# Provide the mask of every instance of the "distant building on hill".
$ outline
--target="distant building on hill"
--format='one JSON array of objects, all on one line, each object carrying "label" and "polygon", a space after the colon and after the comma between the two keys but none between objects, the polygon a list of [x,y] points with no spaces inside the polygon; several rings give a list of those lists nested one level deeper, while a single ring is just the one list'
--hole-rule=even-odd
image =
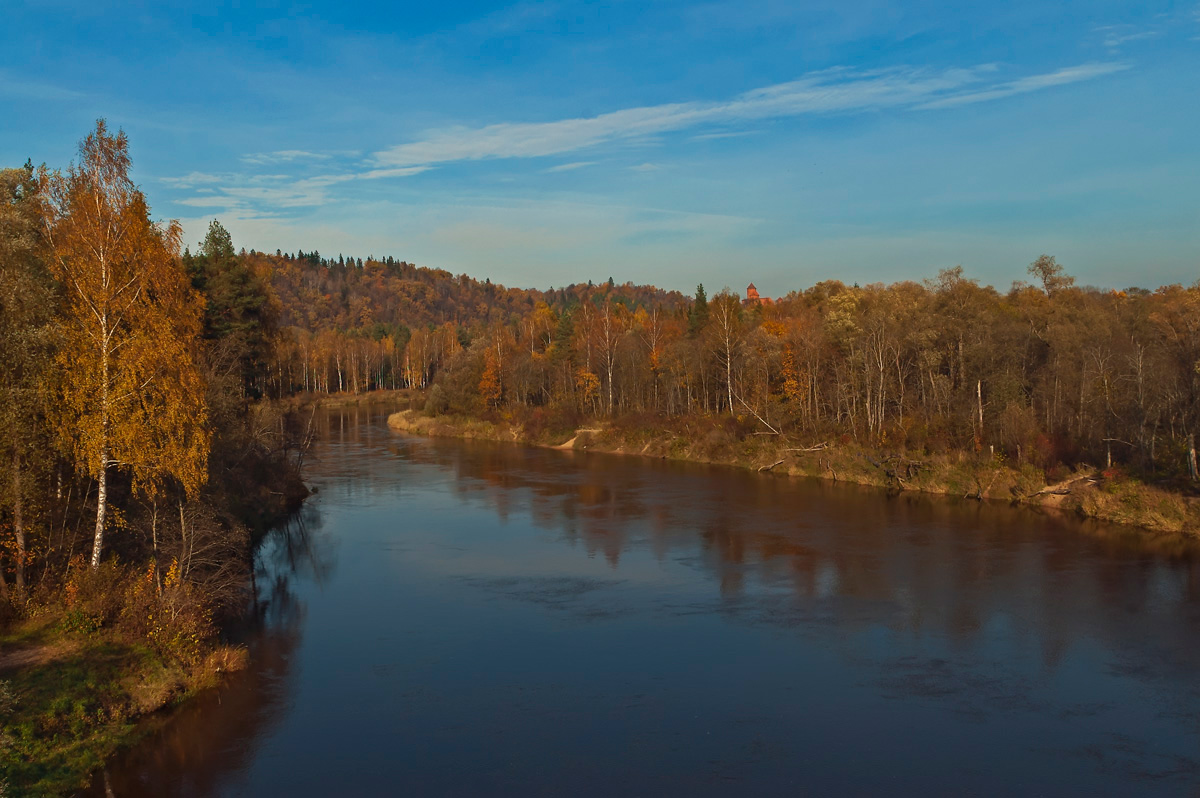
[{"label": "distant building on hill", "polygon": [[758,291],[753,283],[749,283],[746,292],[746,297],[743,301],[743,305],[749,307],[763,305],[769,305],[773,304],[773,299],[760,296]]}]

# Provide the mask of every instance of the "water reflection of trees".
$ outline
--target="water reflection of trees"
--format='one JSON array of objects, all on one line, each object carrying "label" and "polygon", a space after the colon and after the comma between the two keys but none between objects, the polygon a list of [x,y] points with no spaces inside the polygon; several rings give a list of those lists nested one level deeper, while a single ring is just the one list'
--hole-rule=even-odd
[{"label": "water reflection of trees", "polygon": [[[620,572],[646,557],[698,569],[701,592],[713,583],[712,600],[687,598],[682,613],[718,613],[738,623],[785,627],[794,634],[818,633],[821,645],[847,646],[847,657],[876,656],[882,696],[936,696],[963,712],[1042,701],[1019,666],[978,654],[956,657],[954,648],[1018,652],[1008,641],[1024,639],[1052,670],[1074,643],[1088,637],[1100,643],[1111,666],[1164,694],[1190,674],[1199,653],[1192,631],[1200,609],[1200,580],[1190,548],[1175,540],[1150,543],[1105,528],[1023,510],[909,495],[887,498],[872,490],[755,475],[721,468],[460,441],[405,438],[369,422],[380,414],[346,412],[318,416],[323,435],[339,444],[318,449],[321,487],[352,503],[376,501],[401,509],[407,492],[433,486],[506,519],[526,520]],[[321,529],[320,501],[292,524],[269,537],[257,557],[252,667],[220,690],[189,704],[164,723],[153,740],[109,765],[112,795],[208,795],[232,788],[286,709],[305,609],[296,584],[328,580],[337,564],[334,540]],[[844,643],[853,633],[882,627],[895,637],[879,650]],[[928,645],[910,649],[890,643],[904,637],[945,640],[949,653]],[[1194,710],[1195,697],[1182,696],[1179,712]],[[394,471],[387,459],[422,466]],[[105,795],[100,779],[88,794]],[[594,612],[588,618],[618,617]]]},{"label": "water reflection of trees", "polygon": [[137,796],[205,796],[217,794],[255,759],[257,746],[285,714],[293,688],[292,664],[300,642],[306,607],[297,590],[298,582],[309,580],[319,582],[328,578],[334,566],[332,541],[321,533],[319,514],[310,508],[264,538],[255,560],[253,602],[244,624],[231,634],[249,647],[251,656],[248,670],[228,677],[219,689],[198,696],[167,716],[149,721],[148,741],[118,756],[94,776],[93,783],[83,795],[130,797]]},{"label": "water reflection of trees", "polygon": [[[789,596],[795,608],[826,600],[834,622],[844,625],[884,624],[896,631],[939,634],[958,646],[974,642],[991,622],[1014,624],[1016,629],[1036,629],[1047,663],[1056,662],[1072,639],[1095,634],[1114,641],[1130,641],[1131,623],[1139,627],[1132,640],[1153,634],[1168,642],[1191,639],[1191,620],[1200,608],[1200,574],[1193,544],[1182,539],[1148,538],[1117,529],[1026,509],[908,494],[887,497],[873,489],[764,476],[729,469],[478,442],[401,440],[405,459],[452,470],[458,498],[490,506],[502,520],[517,512],[619,568],[623,554],[647,548],[656,558],[685,560],[711,574],[725,605],[752,608],[755,598]],[[1168,659],[1191,659],[1182,649]]]}]

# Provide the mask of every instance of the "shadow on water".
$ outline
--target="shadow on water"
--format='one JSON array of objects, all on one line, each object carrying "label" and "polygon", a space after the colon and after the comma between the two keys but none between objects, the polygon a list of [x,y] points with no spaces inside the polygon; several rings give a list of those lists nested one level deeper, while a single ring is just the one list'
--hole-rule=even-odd
[{"label": "shadow on water", "polygon": [[250,653],[250,665],[245,671],[230,675],[219,688],[204,692],[179,708],[146,720],[143,732],[153,745],[138,745],[117,755],[105,768],[95,774],[83,796],[205,796],[213,794],[256,757],[258,743],[287,710],[293,688],[294,655],[301,642],[307,605],[294,588],[298,579],[319,584],[330,577],[336,566],[335,542],[320,533],[320,515],[304,510],[266,535],[258,548],[253,576],[252,605],[243,624],[230,632],[234,640],[246,643]]},{"label": "shadow on water", "polygon": [[322,414],[312,477],[320,491],[298,522],[271,535],[258,555],[253,665],[223,688],[188,704],[106,769],[116,796],[411,791],[415,794],[737,794],[804,790],[859,793],[898,789],[1006,795],[1029,790],[1176,794],[1200,779],[1200,563],[1193,544],[1025,509],[760,475],[726,468],[500,444],[406,437],[387,430],[379,410],[354,408]]}]

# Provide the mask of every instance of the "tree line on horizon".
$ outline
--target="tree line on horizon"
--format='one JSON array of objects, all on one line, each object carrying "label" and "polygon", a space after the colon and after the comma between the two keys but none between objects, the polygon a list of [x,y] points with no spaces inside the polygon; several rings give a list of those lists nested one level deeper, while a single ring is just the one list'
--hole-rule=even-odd
[{"label": "tree line on horizon", "polygon": [[749,418],[762,431],[785,431],[814,440],[851,440],[867,447],[921,452],[984,451],[1045,469],[1064,464],[1126,465],[1147,474],[1195,480],[1195,432],[1200,420],[1200,284],[1109,290],[1080,286],[1053,257],[1041,255],[1006,293],[969,278],[961,267],[941,270],[934,279],[859,286],[828,279],[767,304],[744,299],[726,288],[710,298],[702,285],[692,298],[646,286],[591,283],[544,291],[505,288],[393,260],[325,260],[316,255],[247,254],[280,298],[289,329],[274,361],[270,390],[280,395],[303,391],[352,392],[398,387],[432,390],[431,410],[478,416],[510,410],[568,411],[585,418],[644,413],[675,417],[696,414]]}]

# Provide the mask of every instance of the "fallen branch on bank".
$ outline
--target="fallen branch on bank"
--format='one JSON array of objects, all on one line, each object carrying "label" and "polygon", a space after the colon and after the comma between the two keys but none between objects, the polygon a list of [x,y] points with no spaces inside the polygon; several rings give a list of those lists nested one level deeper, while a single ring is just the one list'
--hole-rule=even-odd
[{"label": "fallen branch on bank", "polygon": [[770,430],[772,434],[779,436],[783,434],[764,419],[739,395],[735,394],[735,395],[738,400],[756,419]]},{"label": "fallen branch on bank", "polygon": [[1081,482],[1092,485],[1097,484],[1098,480],[1090,474],[1075,476],[1063,481],[1057,483],[1053,485],[1049,485],[1032,494],[1031,497],[1043,495],[1068,495],[1072,493],[1072,488],[1077,484]]},{"label": "fallen branch on bank", "polygon": [[994,484],[996,479],[1001,472],[998,469],[992,472],[991,480],[985,488],[977,474],[975,478],[976,484],[976,492],[973,496],[969,491],[964,495],[964,499],[970,498],[982,501]]}]

